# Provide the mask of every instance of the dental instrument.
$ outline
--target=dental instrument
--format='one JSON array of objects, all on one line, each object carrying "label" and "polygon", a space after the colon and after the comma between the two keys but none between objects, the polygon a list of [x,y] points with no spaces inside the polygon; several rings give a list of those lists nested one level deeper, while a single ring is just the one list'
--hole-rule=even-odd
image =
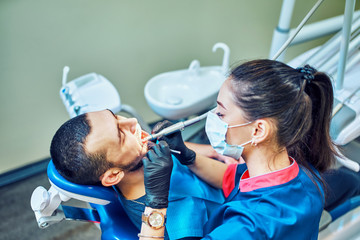
[{"label": "dental instrument", "polygon": [[181,152],[176,150],[170,149],[170,153],[171,152],[178,154],[181,154]]},{"label": "dental instrument", "polygon": [[154,134],[151,134],[147,137],[143,139],[146,141],[153,140],[164,135],[167,135],[175,132],[179,130],[184,130],[184,128],[196,123],[206,118],[208,113],[207,111],[206,113],[188,120],[179,122],[164,129],[159,132]]},{"label": "dental instrument", "polygon": [[67,78],[70,68],[67,66],[66,65],[63,69],[62,85],[62,86],[66,86],[65,85],[67,81]]}]

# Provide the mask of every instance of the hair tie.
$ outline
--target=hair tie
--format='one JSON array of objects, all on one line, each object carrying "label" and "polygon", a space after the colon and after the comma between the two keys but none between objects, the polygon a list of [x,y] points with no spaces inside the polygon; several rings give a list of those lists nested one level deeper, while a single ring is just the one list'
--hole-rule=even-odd
[{"label": "hair tie", "polygon": [[318,71],[309,65],[305,65],[304,67],[298,67],[297,69],[300,73],[304,73],[303,74],[302,78],[306,80],[307,84],[313,83],[312,82],[313,79],[314,81],[314,73],[315,73]]}]

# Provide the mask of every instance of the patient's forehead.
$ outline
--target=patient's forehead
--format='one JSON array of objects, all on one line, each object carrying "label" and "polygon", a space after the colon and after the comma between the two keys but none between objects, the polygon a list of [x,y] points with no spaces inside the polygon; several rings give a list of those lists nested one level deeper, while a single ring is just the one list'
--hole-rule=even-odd
[{"label": "patient's forehead", "polygon": [[87,113],[87,118],[89,122],[91,129],[89,134],[86,139],[85,143],[86,147],[89,152],[95,152],[101,149],[106,149],[112,146],[118,145],[120,140],[119,135],[118,128],[116,120],[114,116],[111,112],[107,110],[102,111],[94,112]]}]

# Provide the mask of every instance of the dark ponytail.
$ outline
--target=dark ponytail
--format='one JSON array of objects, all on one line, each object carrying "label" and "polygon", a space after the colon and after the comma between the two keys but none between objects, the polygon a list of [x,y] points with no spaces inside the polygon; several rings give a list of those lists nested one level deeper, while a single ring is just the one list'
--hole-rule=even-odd
[{"label": "dark ponytail", "polygon": [[281,62],[263,59],[265,60],[256,60],[247,62],[233,69],[231,73],[231,79],[234,102],[243,110],[248,121],[252,121],[263,118],[270,118],[275,120],[277,131],[276,139],[280,148],[286,148],[290,156],[294,157],[299,164],[307,168],[310,172],[314,173],[311,166],[315,167],[318,171],[322,172],[328,168],[334,163],[336,151],[329,135],[329,130],[333,100],[333,91],[330,78],[326,74],[318,72],[314,69],[309,67],[299,69],[295,69]]},{"label": "dark ponytail", "polygon": [[[310,130],[304,140],[290,149],[290,154],[302,159],[308,159],[312,166],[313,166],[321,172],[327,170],[331,164],[335,163],[335,157],[337,154],[329,133],[333,103],[333,90],[331,80],[325,73],[318,72],[313,68],[313,73],[306,73],[301,77],[304,79],[303,83],[304,87],[303,87],[305,94],[311,99],[312,105],[312,122]],[[313,79],[307,80],[308,75],[313,76]],[[304,68],[299,68],[300,72]],[[305,68],[309,68],[309,66],[305,66]]]}]

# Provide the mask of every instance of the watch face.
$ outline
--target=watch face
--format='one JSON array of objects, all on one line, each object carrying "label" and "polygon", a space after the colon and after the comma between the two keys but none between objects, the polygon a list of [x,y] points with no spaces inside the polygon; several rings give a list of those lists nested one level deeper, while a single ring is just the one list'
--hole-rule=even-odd
[{"label": "watch face", "polygon": [[149,219],[149,223],[154,227],[159,227],[163,226],[164,220],[164,219],[163,215],[157,212],[154,212],[150,214]]}]

